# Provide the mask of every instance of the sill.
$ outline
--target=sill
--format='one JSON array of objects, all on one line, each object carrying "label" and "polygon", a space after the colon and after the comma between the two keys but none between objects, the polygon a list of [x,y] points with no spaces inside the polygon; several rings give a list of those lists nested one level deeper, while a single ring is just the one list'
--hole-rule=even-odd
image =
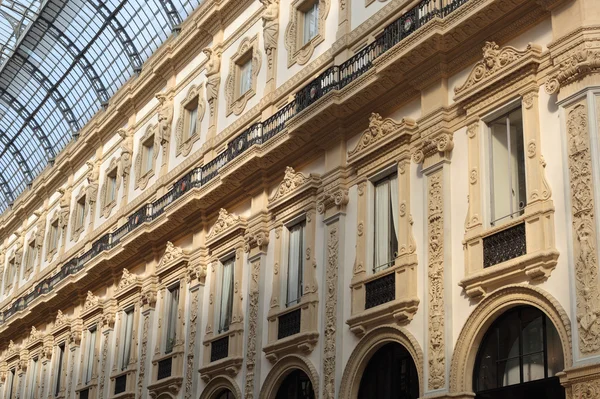
[{"label": "sill", "polygon": [[459,284],[465,291],[466,295],[471,298],[477,298],[486,295],[501,286],[522,281],[543,281],[547,279],[556,266],[559,255],[558,251],[554,250],[547,250],[524,255],[484,269],[473,274],[462,280]]},{"label": "sill", "polygon": [[[205,339],[203,343],[204,347],[204,361],[202,366],[199,370],[202,380],[207,382],[216,376],[225,374],[233,378],[237,375],[243,363],[243,343],[244,331],[240,323],[232,323],[228,331]],[[226,337],[229,339],[227,356],[211,362],[212,347],[212,343]]]},{"label": "sill", "polygon": [[216,376],[221,375],[227,375],[233,378],[236,376],[241,368],[243,361],[243,356],[228,356],[228,357],[212,362],[200,368],[199,371],[203,380],[203,381],[207,382]]},{"label": "sill", "polygon": [[263,349],[267,359],[272,363],[276,363],[279,358],[291,353],[300,353],[304,355],[308,355],[312,352],[318,341],[319,335],[318,331],[310,331],[306,332],[302,332],[278,340],[271,344],[266,345]]},{"label": "sill", "polygon": [[351,331],[359,337],[363,337],[370,328],[378,325],[387,324],[391,321],[400,324],[407,324],[412,320],[417,311],[420,301],[417,297],[411,298],[394,300],[366,310],[348,319],[346,323],[349,325]]},{"label": "sill", "polygon": [[150,393],[151,398],[159,397],[163,394],[168,394],[173,395],[170,397],[176,397],[180,390],[183,382],[183,377],[179,376],[171,376],[158,381],[148,385],[148,389]]}]

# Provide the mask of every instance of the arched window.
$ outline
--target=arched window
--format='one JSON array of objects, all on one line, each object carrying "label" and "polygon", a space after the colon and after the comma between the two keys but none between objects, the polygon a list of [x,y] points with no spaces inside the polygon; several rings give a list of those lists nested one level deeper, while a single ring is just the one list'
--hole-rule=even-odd
[{"label": "arched window", "polygon": [[278,389],[276,399],[315,399],[315,394],[310,378],[301,370],[297,369],[288,374]]},{"label": "arched window", "polygon": [[371,358],[368,363],[362,376],[358,395],[358,399],[369,399],[373,398],[384,399],[415,399],[419,397],[419,392],[418,377],[416,367],[412,358],[408,351],[401,345],[397,343],[389,343],[382,346]]},{"label": "arched window", "polygon": [[235,399],[235,397],[233,393],[228,389],[223,389],[223,390],[219,392],[215,399]]},{"label": "arched window", "polygon": [[486,333],[478,352],[473,381],[477,399],[498,399],[502,398],[521,399],[541,398],[552,399],[565,399],[565,394],[556,374],[564,369],[564,363],[561,342],[555,327],[545,314],[537,308],[526,306],[510,310],[497,319]]}]

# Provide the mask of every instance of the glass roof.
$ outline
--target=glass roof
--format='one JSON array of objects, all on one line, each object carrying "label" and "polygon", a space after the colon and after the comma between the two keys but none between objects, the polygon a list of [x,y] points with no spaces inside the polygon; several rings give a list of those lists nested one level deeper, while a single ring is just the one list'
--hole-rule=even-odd
[{"label": "glass roof", "polygon": [[53,159],[90,119],[129,78],[141,70],[141,65],[167,38],[170,34],[203,0],[66,0],[18,1],[0,0],[0,214],[15,200]]}]

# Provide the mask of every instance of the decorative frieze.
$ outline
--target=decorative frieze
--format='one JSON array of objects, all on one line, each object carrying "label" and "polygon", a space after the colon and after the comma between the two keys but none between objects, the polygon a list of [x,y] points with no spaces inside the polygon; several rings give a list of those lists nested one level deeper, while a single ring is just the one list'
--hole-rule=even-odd
[{"label": "decorative frieze", "polygon": [[576,315],[579,337],[579,351],[584,354],[594,354],[600,352],[600,320],[596,316],[600,311],[600,292],[598,284],[597,234],[595,223],[594,195],[593,191],[594,185],[592,174],[592,164],[588,123],[588,111],[585,102],[580,102],[567,111],[567,144],[570,185],[573,241],[573,252],[575,267]]},{"label": "decorative frieze", "polygon": [[259,317],[258,319],[259,305],[259,280],[261,264],[261,257],[256,257],[251,263],[251,276],[249,285],[248,324],[246,351],[245,393],[244,395],[245,399],[254,399],[255,370],[258,359],[257,353],[258,329]]},{"label": "decorative frieze", "polygon": [[444,291],[444,225],[443,192],[443,168],[428,176],[428,211],[427,215],[428,237],[428,297],[428,329],[429,333],[428,356],[429,371],[428,388],[434,390],[442,388],[445,384],[445,373],[446,357],[445,350]]},{"label": "decorative frieze", "polygon": [[568,54],[565,60],[558,65],[554,73],[550,75],[549,79],[545,82],[545,89],[548,94],[556,94],[562,87],[581,79],[585,76],[600,70],[600,51],[595,51],[587,49],[577,49]]}]

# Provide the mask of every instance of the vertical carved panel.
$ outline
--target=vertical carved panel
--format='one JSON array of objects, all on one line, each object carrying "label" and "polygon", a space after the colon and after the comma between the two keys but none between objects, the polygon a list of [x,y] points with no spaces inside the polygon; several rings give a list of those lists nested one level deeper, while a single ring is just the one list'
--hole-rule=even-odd
[{"label": "vertical carved panel", "polygon": [[428,203],[428,228],[429,246],[428,250],[429,310],[429,316],[428,320],[429,326],[429,377],[428,386],[430,390],[442,388],[445,383],[445,355],[444,322],[444,295],[443,278],[444,274],[443,251],[443,196],[442,169],[428,177],[428,190],[429,194]]},{"label": "vertical carved panel", "polygon": [[575,278],[577,307],[576,314],[578,325],[580,351],[585,354],[596,353],[600,348],[600,322],[597,316],[599,311],[598,266],[596,251],[596,235],[593,192],[592,165],[587,122],[587,110],[584,103],[580,103],[572,108],[568,113],[567,126],[569,167],[571,196],[573,240],[573,251],[575,266]]},{"label": "vertical carved panel", "polygon": [[254,387],[256,356],[258,316],[259,302],[259,287],[258,282],[261,263],[260,258],[253,261],[251,265],[252,269],[249,294],[249,313],[247,342],[246,365],[247,370],[245,378],[245,399],[254,399]]},{"label": "vertical carved panel", "polygon": [[188,399],[192,397],[193,384],[194,364],[195,344],[196,340],[197,328],[198,304],[199,300],[199,288],[193,291],[191,300],[190,323],[190,330],[188,340],[187,367],[186,371],[185,392],[185,398]]},{"label": "vertical carved panel", "polygon": [[144,314],[143,329],[141,345],[141,350],[139,367],[138,384],[138,393],[137,397],[142,398],[144,379],[145,378],[146,364],[148,337],[148,333],[150,321],[149,313]]},{"label": "vertical carved panel", "polygon": [[339,250],[338,246],[339,238],[337,225],[333,225],[329,227],[329,234],[327,243],[326,289],[325,308],[325,343],[323,363],[323,371],[324,387],[323,398],[330,399],[335,399],[335,377],[336,357],[335,359],[336,333],[337,290],[338,270],[338,254]]},{"label": "vertical carved panel", "polygon": [[99,398],[104,398],[104,390],[106,377],[106,373],[105,373],[108,354],[109,338],[110,332],[104,333],[104,338],[102,354],[101,365],[100,375],[99,388]]}]

